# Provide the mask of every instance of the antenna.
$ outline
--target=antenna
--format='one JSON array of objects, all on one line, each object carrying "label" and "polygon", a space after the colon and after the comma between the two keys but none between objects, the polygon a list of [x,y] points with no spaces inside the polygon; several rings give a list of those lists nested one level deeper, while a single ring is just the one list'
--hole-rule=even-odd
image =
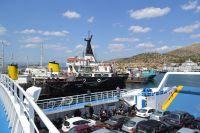
[{"label": "antenna", "polygon": [[2,45],[2,52],[0,60],[1,58],[1,73],[5,72],[4,71],[4,45],[6,45],[2,39],[2,43],[1,41]]},{"label": "antenna", "polygon": [[14,63],[14,57],[12,52],[11,55],[11,64]]},{"label": "antenna", "polygon": [[43,43],[42,42],[41,47],[40,51],[41,49],[40,54],[40,66],[42,69],[43,65],[43,53],[44,55],[43,47]]},{"label": "antenna", "polygon": [[29,63],[28,56],[27,57],[27,69],[29,67]]},{"label": "antenna", "polygon": [[88,39],[90,38],[90,34],[91,32],[92,31],[88,30]]}]

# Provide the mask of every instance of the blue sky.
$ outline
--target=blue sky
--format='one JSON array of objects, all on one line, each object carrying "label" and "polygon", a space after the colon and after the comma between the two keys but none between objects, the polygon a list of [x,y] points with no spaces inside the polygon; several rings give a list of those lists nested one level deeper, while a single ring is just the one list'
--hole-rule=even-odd
[{"label": "blue sky", "polygon": [[61,63],[65,62],[67,58],[82,54],[86,47],[84,40],[90,30],[93,37],[92,43],[94,48],[94,53],[99,61],[116,58],[133,56],[140,53],[156,51],[162,53],[181,47],[195,43],[200,42],[200,0],[98,0],[30,0],[0,0],[0,40],[4,42],[5,46],[5,59],[10,62],[12,53],[13,53],[15,62],[26,62],[28,56],[29,62],[37,63],[40,59],[40,47],[42,43],[44,46],[44,58],[46,62],[54,60]]}]

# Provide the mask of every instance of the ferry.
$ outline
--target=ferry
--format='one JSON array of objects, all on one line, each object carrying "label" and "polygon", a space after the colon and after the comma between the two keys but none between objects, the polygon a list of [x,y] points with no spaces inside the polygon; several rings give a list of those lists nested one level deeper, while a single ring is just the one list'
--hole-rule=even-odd
[{"label": "ferry", "polygon": [[169,77],[177,75],[182,76],[189,76],[194,75],[200,77],[200,72],[170,72],[166,73],[162,80],[157,88],[147,88],[132,90],[123,89],[119,91],[115,90],[102,92],[96,92],[89,95],[87,94],[55,98],[42,100],[38,100],[39,94],[42,88],[36,87],[31,87],[26,91],[20,86],[15,82],[16,75],[11,73],[9,70],[9,75],[0,74],[0,97],[2,105],[1,112],[4,116],[1,121],[10,128],[0,130],[7,132],[41,132],[41,127],[49,132],[57,133],[59,131],[52,122],[51,120],[59,117],[64,118],[65,114],[72,115],[76,109],[82,112],[86,112],[88,107],[93,107],[95,112],[99,109],[104,108],[109,109],[112,105],[112,107],[119,108],[118,101],[125,101],[123,102],[130,106],[135,105],[139,109],[146,107],[150,107],[157,110],[168,110],[172,111],[177,110],[186,111],[196,117],[200,116],[199,105],[199,95],[200,93],[199,86],[195,87],[190,87],[181,85],[177,86],[171,86],[167,87],[167,82]]}]

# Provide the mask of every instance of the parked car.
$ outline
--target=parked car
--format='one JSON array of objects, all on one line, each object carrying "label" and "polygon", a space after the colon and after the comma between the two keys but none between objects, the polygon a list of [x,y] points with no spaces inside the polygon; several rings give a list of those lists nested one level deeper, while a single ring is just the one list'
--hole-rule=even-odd
[{"label": "parked car", "polygon": [[150,115],[154,112],[155,112],[155,109],[154,109],[150,107],[145,107],[137,111],[136,116],[142,117],[145,118],[149,118]]},{"label": "parked car", "polygon": [[137,117],[135,117],[129,120],[129,121],[124,124],[123,123],[122,130],[129,133],[134,133],[135,131],[136,125],[141,121],[147,120],[148,119]]},{"label": "parked car", "polygon": [[157,110],[150,115],[150,119],[153,119],[159,121],[163,119],[168,115],[170,114],[170,111],[165,111]]},{"label": "parked car", "polygon": [[190,126],[193,122],[194,120],[194,116],[186,112],[180,111],[174,111],[172,112],[162,120],[169,124],[175,127],[179,128],[185,126],[185,127]]},{"label": "parked car", "polygon": [[196,129],[200,130],[200,117],[197,117],[194,121],[192,125],[193,128]]},{"label": "parked car", "polygon": [[137,124],[135,132],[138,133],[171,133],[173,129],[171,126],[165,123],[159,121],[153,120],[148,120],[146,121],[141,121]]},{"label": "parked car", "polygon": [[130,118],[129,118],[125,116],[120,115],[117,115],[113,116],[108,120],[104,122],[106,127],[109,129],[113,129],[111,130],[117,129],[121,129],[122,125],[127,122]]},{"label": "parked car", "polygon": [[179,129],[176,133],[200,133],[200,131],[193,129],[182,127],[184,128]]},{"label": "parked car", "polygon": [[96,121],[89,119],[84,119],[80,117],[72,117],[74,118],[70,118],[65,120],[64,121],[62,125],[62,131],[64,132],[68,132],[69,130],[70,129],[74,127],[74,126],[81,125],[85,124],[91,126],[96,125]]},{"label": "parked car", "polygon": [[98,125],[88,126],[90,125],[77,125],[79,126],[74,126],[74,127],[69,129],[68,133],[90,133],[99,129],[104,128],[102,126]]}]

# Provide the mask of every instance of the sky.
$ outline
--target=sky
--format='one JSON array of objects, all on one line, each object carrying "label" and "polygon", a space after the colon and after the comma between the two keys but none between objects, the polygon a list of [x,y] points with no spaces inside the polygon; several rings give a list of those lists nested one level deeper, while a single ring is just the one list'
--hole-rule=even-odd
[{"label": "sky", "polygon": [[66,58],[78,56],[81,56],[85,50],[86,44],[84,38],[88,36],[88,31],[93,35],[92,42],[92,46],[97,60],[99,61],[108,60],[116,58],[128,57],[146,52],[156,52],[163,53],[178,48],[200,42],[200,0],[97,0],[16,0],[0,0],[0,45],[4,44],[5,52],[5,59],[8,63],[13,61],[19,63],[24,62],[39,63],[40,59],[40,48],[42,44],[44,47],[44,58],[45,62],[54,61],[61,63],[66,62]]}]

